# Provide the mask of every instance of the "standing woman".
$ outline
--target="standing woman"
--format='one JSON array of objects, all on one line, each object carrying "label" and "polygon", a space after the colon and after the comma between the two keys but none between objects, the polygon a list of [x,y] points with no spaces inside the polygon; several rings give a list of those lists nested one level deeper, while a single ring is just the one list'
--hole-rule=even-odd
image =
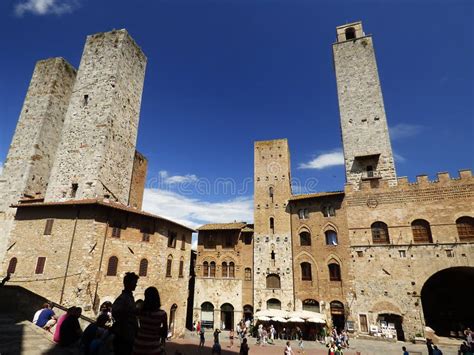
[{"label": "standing woman", "polygon": [[133,355],[150,354],[165,354],[165,340],[167,336],[168,327],[167,324],[167,316],[166,312],[160,309],[161,305],[160,297],[158,291],[155,287],[150,287],[145,290],[145,298],[142,310],[138,316],[139,322],[139,327],[133,348]]}]

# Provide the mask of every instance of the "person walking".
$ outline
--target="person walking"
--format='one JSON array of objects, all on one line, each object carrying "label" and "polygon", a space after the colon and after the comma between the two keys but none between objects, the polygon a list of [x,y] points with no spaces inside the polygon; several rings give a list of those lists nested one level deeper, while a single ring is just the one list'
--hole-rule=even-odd
[{"label": "person walking", "polygon": [[249,353],[249,347],[247,342],[247,338],[244,338],[241,345],[239,354],[242,355],[248,355]]},{"label": "person walking", "polygon": [[154,287],[148,287],[145,291],[145,298],[143,307],[138,317],[140,325],[134,342],[132,355],[153,354],[164,354],[165,350],[165,342],[168,332],[168,326],[167,315],[165,311],[161,309],[161,302],[158,290]]},{"label": "person walking", "polygon": [[132,272],[127,272],[123,278],[124,289],[112,305],[112,315],[115,321],[112,328],[114,336],[114,349],[116,355],[129,355],[132,353],[134,340],[138,329],[138,325],[135,302],[133,292],[136,288],[139,276]]},{"label": "person walking", "polygon": [[294,355],[294,353],[291,347],[290,342],[291,341],[287,341],[286,344],[285,348],[284,355]]},{"label": "person walking", "polygon": [[220,345],[218,341],[215,341],[213,346],[212,349],[212,355],[221,355],[222,351],[221,345]]},{"label": "person walking", "polygon": [[199,336],[200,336],[199,349],[200,349],[204,348],[205,338],[205,334],[204,329],[200,327]]},{"label": "person walking", "polygon": [[235,334],[233,329],[231,329],[229,334],[230,346],[228,347],[232,348],[234,344],[234,340]]},{"label": "person walking", "polygon": [[300,350],[302,351],[304,350],[303,339],[303,334],[302,330],[298,327],[296,329],[296,333],[298,340],[298,345]]},{"label": "person walking", "polygon": [[401,355],[409,355],[409,353],[404,345],[402,348],[403,354]]}]

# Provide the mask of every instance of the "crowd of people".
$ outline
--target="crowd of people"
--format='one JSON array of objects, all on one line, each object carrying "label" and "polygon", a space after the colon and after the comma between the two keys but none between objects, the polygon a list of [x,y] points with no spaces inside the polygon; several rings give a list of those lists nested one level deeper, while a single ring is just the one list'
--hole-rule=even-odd
[{"label": "crowd of people", "polygon": [[144,299],[135,302],[133,294],[139,278],[134,272],[128,272],[123,279],[124,289],[114,302],[105,302],[101,305],[98,316],[95,322],[91,323],[82,331],[79,321],[82,311],[81,307],[71,307],[62,315],[58,317],[52,309],[50,304],[45,303],[41,309],[36,312],[33,318],[33,323],[42,328],[53,333],[53,340],[60,346],[66,348],[74,348],[87,355],[97,355],[114,353],[120,355],[165,354],[165,341],[168,336],[167,315],[165,311],[161,310],[161,304],[159,292],[155,287],[150,287],[145,290]]}]

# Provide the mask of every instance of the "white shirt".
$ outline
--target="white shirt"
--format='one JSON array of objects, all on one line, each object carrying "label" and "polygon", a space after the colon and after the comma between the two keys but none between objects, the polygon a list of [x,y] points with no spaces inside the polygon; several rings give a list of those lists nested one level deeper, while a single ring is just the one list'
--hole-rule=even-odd
[{"label": "white shirt", "polygon": [[40,314],[43,310],[44,308],[41,309],[35,312],[33,319],[32,323],[33,322],[35,324],[36,324]]}]

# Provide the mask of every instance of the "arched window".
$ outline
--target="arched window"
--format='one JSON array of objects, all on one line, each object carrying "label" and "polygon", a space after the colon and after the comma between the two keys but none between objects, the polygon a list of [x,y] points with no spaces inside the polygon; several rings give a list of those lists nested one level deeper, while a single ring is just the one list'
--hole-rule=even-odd
[{"label": "arched window", "polygon": [[299,233],[300,239],[300,245],[303,246],[310,246],[311,244],[311,236],[309,232],[307,231],[303,231]]},{"label": "arched window", "polygon": [[269,224],[271,233],[273,234],[274,232],[275,227],[274,226],[274,218],[272,217],[270,217]]},{"label": "arched window", "polygon": [[273,202],[274,193],[274,189],[273,187],[269,187],[269,196],[272,202]]},{"label": "arched window", "polygon": [[184,259],[185,258],[181,257],[179,265],[179,273],[178,277],[183,278],[184,276]]},{"label": "arched window", "polygon": [[281,303],[278,299],[272,298],[267,301],[267,309],[274,309],[281,310]]},{"label": "arched window", "polygon": [[462,241],[474,241],[474,218],[468,216],[465,216],[461,217],[456,220],[456,224],[458,232],[459,239]]},{"label": "arched window", "polygon": [[208,302],[205,302],[201,304],[201,323],[202,327],[207,328],[211,328],[212,330],[214,323],[214,307],[212,303]]},{"label": "arched window", "polygon": [[210,272],[209,268],[209,264],[206,260],[204,263],[203,261],[203,277],[209,277],[210,275],[209,270]]},{"label": "arched window", "polygon": [[430,226],[428,221],[420,219],[416,220],[414,220],[411,225],[413,235],[413,239],[415,243],[433,243],[432,238]]},{"label": "arched window", "polygon": [[229,265],[229,277],[231,278],[235,278],[235,266],[234,262],[230,262]]},{"label": "arched window", "polygon": [[303,306],[303,310],[315,312],[320,312],[320,307],[319,302],[313,299],[307,299],[302,302]]},{"label": "arched window", "polygon": [[274,274],[269,274],[266,278],[266,287],[269,288],[277,289],[281,288],[280,279],[280,278],[278,275]]},{"label": "arched window", "polygon": [[326,230],[325,233],[326,245],[338,245],[337,233],[333,230]]},{"label": "arched window", "polygon": [[307,262],[303,262],[302,264],[301,262],[301,270],[302,280],[304,280],[308,281],[312,280],[312,277],[311,264]]},{"label": "arched window", "polygon": [[18,258],[14,257],[10,259],[8,266],[7,272],[8,274],[12,274],[15,273],[17,263],[17,259]]},{"label": "arched window", "polygon": [[210,264],[210,277],[215,277],[216,275],[216,264],[213,260]]},{"label": "arched window", "polygon": [[172,255],[169,255],[167,259],[166,273],[166,277],[172,277],[172,263],[173,259]]},{"label": "arched window", "polygon": [[339,264],[335,263],[337,262],[333,262],[328,265],[330,280],[331,281],[341,281],[341,273]]},{"label": "arched window", "polygon": [[374,244],[388,244],[390,243],[389,236],[388,227],[384,222],[376,221],[378,222],[374,222],[371,226],[372,238]]},{"label": "arched window", "polygon": [[251,281],[252,279],[252,275],[251,268],[245,268],[245,281]]},{"label": "arched window", "polygon": [[350,28],[346,28],[345,33],[346,40],[354,39],[356,38],[355,33],[355,29],[352,27],[348,27]]},{"label": "arched window", "polygon": [[148,261],[147,259],[143,259],[140,261],[139,270],[139,276],[147,276]]},{"label": "arched window", "polygon": [[228,271],[228,266],[226,262],[223,262],[221,266],[222,270],[222,276],[223,278],[227,278],[229,276]]},{"label": "arched window", "polygon": [[116,276],[117,274],[118,262],[118,258],[115,256],[111,256],[108,261],[107,272],[107,276]]}]

